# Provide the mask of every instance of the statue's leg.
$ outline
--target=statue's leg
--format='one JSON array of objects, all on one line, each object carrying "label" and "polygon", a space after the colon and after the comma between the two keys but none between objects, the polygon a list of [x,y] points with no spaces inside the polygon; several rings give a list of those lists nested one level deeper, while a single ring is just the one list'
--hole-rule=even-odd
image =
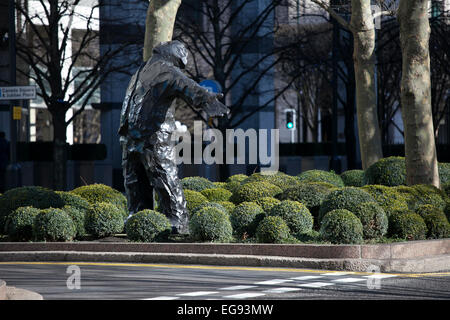
[{"label": "statue's leg", "polygon": [[128,202],[128,210],[131,215],[145,209],[153,209],[153,192],[146,175],[146,171],[144,166],[141,162],[141,155],[137,153],[128,153],[124,150],[122,163],[124,180],[124,185]]},{"label": "statue's leg", "polygon": [[159,210],[167,216],[176,232],[181,233],[188,233],[188,218],[185,199],[180,181],[178,178],[178,169],[173,154],[173,150],[168,146],[157,145],[144,151],[147,174],[159,197]]}]

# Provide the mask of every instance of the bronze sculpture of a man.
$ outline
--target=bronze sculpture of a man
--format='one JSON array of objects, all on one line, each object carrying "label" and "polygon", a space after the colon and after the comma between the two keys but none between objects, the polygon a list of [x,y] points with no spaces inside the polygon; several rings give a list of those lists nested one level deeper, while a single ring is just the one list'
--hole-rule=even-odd
[{"label": "bronze sculpture of a man", "polygon": [[221,95],[211,93],[189,78],[181,71],[186,67],[188,54],[184,45],[178,41],[169,41],[155,47],[151,58],[139,68],[130,81],[122,107],[119,132],[122,149],[122,162],[125,188],[128,201],[128,210],[131,215],[141,210],[153,208],[152,186],[159,196],[159,210],[167,216],[171,222],[174,233],[188,233],[186,203],[179,179],[174,151],[175,145],[170,136],[176,129],[174,117],[177,97],[190,106],[197,109],[203,109],[209,117],[221,116],[229,112],[228,108],[217,100]]}]

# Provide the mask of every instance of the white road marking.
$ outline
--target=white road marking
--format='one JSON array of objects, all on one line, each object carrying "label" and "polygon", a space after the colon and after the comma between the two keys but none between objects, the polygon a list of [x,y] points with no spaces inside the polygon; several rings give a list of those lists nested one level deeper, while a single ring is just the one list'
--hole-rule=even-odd
[{"label": "white road marking", "polygon": [[277,288],[265,290],[262,292],[271,293],[283,293],[297,291],[303,290],[301,288],[283,287],[279,287],[281,288]]},{"label": "white road marking", "polygon": [[298,285],[298,286],[312,288],[318,288],[328,286],[334,285],[333,283],[323,282],[314,282],[310,283],[307,283]]},{"label": "white road marking", "polygon": [[240,299],[252,298],[262,296],[266,295],[263,293],[257,293],[252,292],[248,293],[245,293],[232,295],[226,296],[223,298]]},{"label": "white road marking", "polygon": [[325,276],[340,276],[345,275],[352,274],[354,273],[344,272],[331,272],[329,273],[324,273],[320,275]]},{"label": "white road marking", "polygon": [[232,286],[219,289],[220,290],[243,290],[257,287],[258,286],[248,285],[235,285],[237,286]]},{"label": "white road marking", "polygon": [[294,281],[290,279],[275,279],[273,280],[269,280],[260,282],[256,282],[255,284],[262,285],[273,285]]},{"label": "white road marking", "polygon": [[198,291],[194,292],[191,292],[179,294],[177,295],[182,296],[193,296],[191,297],[200,296],[210,295],[212,294],[219,293],[216,291]]},{"label": "white road marking", "polygon": [[160,297],[149,298],[145,298],[141,300],[175,300],[180,298],[178,297],[162,296],[158,296]]},{"label": "white road marking", "polygon": [[296,280],[310,280],[315,279],[322,278],[322,276],[302,276],[298,277],[291,278],[289,279]]},{"label": "white road marking", "polygon": [[382,279],[387,278],[396,277],[396,275],[380,274],[373,274],[375,275],[365,276],[364,276],[365,278],[378,279]]},{"label": "white road marking", "polygon": [[362,278],[340,278],[342,279],[337,279],[331,280],[335,282],[346,283],[352,283],[362,281],[366,281],[366,279]]}]

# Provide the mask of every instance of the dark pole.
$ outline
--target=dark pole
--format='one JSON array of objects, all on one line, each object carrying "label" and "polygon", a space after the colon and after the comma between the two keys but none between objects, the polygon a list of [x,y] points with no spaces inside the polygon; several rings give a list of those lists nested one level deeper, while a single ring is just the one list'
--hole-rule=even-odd
[{"label": "dark pole", "polygon": [[[336,172],[336,173],[340,173],[341,169],[341,164],[340,160],[338,156],[338,48],[340,39],[339,32],[339,27],[338,23],[334,18],[330,17],[333,25],[332,65],[333,72],[332,79],[333,92],[332,117],[332,128],[331,132],[332,140],[332,153],[330,161],[330,169]],[[331,0],[330,4],[333,5],[337,4],[335,0]]]},{"label": "dark pole", "polygon": [[[17,120],[13,120],[13,107],[17,104],[18,100],[12,100],[10,103],[10,163],[7,169],[6,178],[6,189],[8,189],[21,186],[21,168],[17,161]],[[10,70],[10,85],[15,87],[16,83],[16,43],[15,20],[15,0],[9,0],[9,29],[8,36],[9,40]]]}]

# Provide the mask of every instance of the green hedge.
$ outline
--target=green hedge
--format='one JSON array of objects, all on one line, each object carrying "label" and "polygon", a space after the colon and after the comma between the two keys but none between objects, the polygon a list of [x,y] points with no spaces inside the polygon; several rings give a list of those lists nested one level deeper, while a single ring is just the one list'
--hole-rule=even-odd
[{"label": "green hedge", "polygon": [[234,203],[238,204],[242,202],[252,202],[257,200],[263,197],[273,197],[282,192],[280,188],[267,182],[250,182],[252,183],[247,183],[240,186],[238,190],[233,194],[230,200]]},{"label": "green hedge", "polygon": [[449,183],[450,181],[450,163],[438,163],[438,168],[441,184]]},{"label": "green hedge", "polygon": [[281,201],[275,198],[271,197],[263,197],[254,201],[262,208],[262,210],[266,213],[268,213],[272,208],[274,206],[280,203]]},{"label": "green hedge", "polygon": [[266,216],[260,223],[257,228],[256,233],[256,238],[257,242],[262,243],[286,243],[291,241],[291,236],[289,227],[286,223],[281,217],[277,216]]},{"label": "green hedge", "polygon": [[401,157],[387,157],[389,158],[384,158],[378,161],[365,170],[364,179],[364,184],[375,185],[395,186],[402,185],[406,185],[406,171],[405,158]]},{"label": "green hedge", "polygon": [[336,244],[352,244],[361,243],[363,239],[363,226],[360,220],[350,211],[345,209],[337,209],[329,212],[324,216],[321,224],[320,233],[321,237],[326,240]]},{"label": "green hedge", "polygon": [[364,186],[364,170],[349,170],[344,172],[340,174],[340,176],[343,181],[345,186],[349,186],[360,187]]},{"label": "green hedge", "polygon": [[280,216],[287,224],[289,228],[292,235],[298,234],[305,233],[312,230],[313,224],[313,218],[310,212],[305,205],[299,202],[290,200],[283,200],[272,208],[269,213],[270,216]]},{"label": "green hedge", "polygon": [[199,192],[188,189],[183,190],[183,191],[187,206],[188,213],[191,214],[195,209],[197,207],[206,202],[208,202],[208,199],[203,195]]},{"label": "green hedge", "polygon": [[235,208],[235,204],[229,201],[218,201],[215,203],[217,203],[226,209],[226,211],[228,214],[232,214],[231,213],[234,209]]},{"label": "green hedge", "polygon": [[308,170],[298,175],[298,179],[302,182],[324,182],[329,183],[337,187],[343,187],[345,186],[343,181],[341,177],[335,173],[331,171],[329,172],[321,170]]},{"label": "green hedge", "polygon": [[116,190],[108,186],[101,184],[93,184],[79,187],[71,191],[73,193],[80,196],[86,200],[91,204],[106,202],[114,205],[120,210],[124,219],[128,217],[127,200],[123,194]]},{"label": "green hedge", "polygon": [[299,179],[296,177],[288,175],[282,172],[266,172],[262,173],[255,173],[240,183],[243,184],[255,182],[267,182],[277,186],[283,190],[292,186],[300,183]]},{"label": "green hedge", "polygon": [[64,211],[60,209],[52,208],[48,208],[40,211],[36,216],[33,225],[33,237],[35,241],[69,241],[73,240],[76,235],[76,228],[70,216]]},{"label": "green hedge", "polygon": [[95,203],[91,204],[90,208],[85,218],[85,223],[86,231],[93,236],[99,238],[110,236],[122,232],[124,228],[124,223],[123,214],[121,210],[116,206],[110,203],[102,202]]},{"label": "green hedge", "polygon": [[283,200],[290,200],[297,201],[302,203],[309,209],[315,220],[317,220],[320,206],[322,202],[325,198],[331,191],[335,189],[333,185],[326,183],[302,183],[298,185],[287,189],[282,193],[277,196],[278,199]]},{"label": "green hedge", "polygon": [[40,209],[35,208],[29,206],[18,208],[8,215],[5,226],[5,233],[8,237],[10,241],[28,241],[32,240],[33,234],[33,226],[35,218],[39,213]]},{"label": "green hedge", "polygon": [[373,202],[367,202],[359,204],[353,212],[360,220],[362,224],[363,228],[363,235],[364,239],[371,239],[380,238],[386,234],[388,229],[388,218],[385,212],[377,203]]},{"label": "green hedge", "polygon": [[389,236],[395,238],[399,238],[409,240],[422,240],[426,238],[427,230],[426,224],[423,219],[420,215],[413,212],[408,212],[406,213],[400,213],[392,215],[389,219],[389,228],[388,232]]},{"label": "green hedge", "polygon": [[64,206],[70,206],[76,208],[82,212],[86,214],[89,209],[89,202],[85,199],[82,197],[74,193],[70,192],[56,191],[56,192],[61,198],[64,204]]},{"label": "green hedge", "polygon": [[164,214],[151,210],[146,209],[138,212],[134,214],[127,220],[125,228],[128,239],[132,241],[143,242],[147,242],[162,241],[167,240],[171,232],[171,224],[168,218]]},{"label": "green hedge", "polygon": [[205,189],[201,191],[201,194],[205,196],[209,201],[229,201],[230,198],[232,194],[231,192],[225,189],[221,188],[216,188],[212,189]]},{"label": "green hedge", "polygon": [[444,210],[446,203],[446,199],[447,197],[445,193],[439,189],[431,185],[416,185],[412,186],[399,186],[394,189],[401,194],[407,202],[410,209],[414,211],[421,205],[429,204],[434,206],[442,210]]},{"label": "green hedge", "polygon": [[366,202],[375,202],[374,198],[368,193],[361,189],[354,187],[346,187],[341,189],[335,190],[329,193],[322,202],[319,211],[319,221],[322,221],[323,217],[329,212],[336,209],[345,209],[353,212],[359,204]]},{"label": "green hedge", "polygon": [[403,195],[397,191],[395,187],[390,187],[379,185],[367,185],[361,188],[370,194],[374,198],[378,205],[382,207],[388,217],[393,214],[400,212],[405,212],[409,210],[408,203]]},{"label": "green hedge", "polygon": [[230,220],[228,214],[216,208],[210,207],[206,207],[197,211],[191,215],[189,222],[190,235],[195,240],[201,241],[224,242],[228,242],[232,240],[232,232],[233,232]]},{"label": "green hedge", "polygon": [[202,203],[194,209],[193,209],[192,213],[194,213],[197,211],[207,207],[210,208],[215,208],[220,210],[224,212],[224,213],[228,213],[227,209],[222,205],[218,203],[214,202],[204,202]]},{"label": "green hedge", "polygon": [[61,209],[69,215],[73,222],[76,230],[76,237],[81,237],[86,235],[85,224],[85,217],[86,213],[80,210],[79,208],[66,205]]},{"label": "green hedge", "polygon": [[241,174],[237,174],[229,177],[226,181],[226,189],[233,193],[237,191],[237,189],[241,186],[242,182],[246,180],[248,177],[247,175]]},{"label": "green hedge", "polygon": [[431,205],[421,205],[415,212],[420,215],[424,220],[427,227],[427,238],[437,239],[442,238],[446,238],[450,236],[450,225],[445,213],[441,210]]},{"label": "green hedge", "polygon": [[205,189],[211,189],[216,188],[216,187],[213,182],[212,182],[205,178],[197,176],[192,176],[194,177],[186,177],[181,180],[181,182],[183,189],[187,189],[195,191],[200,192]]},{"label": "green hedge", "polygon": [[253,236],[259,223],[264,216],[264,212],[262,208],[257,204],[253,202],[243,202],[236,206],[230,216],[231,225],[236,236],[240,239]]},{"label": "green hedge", "polygon": [[0,198],[0,232],[4,232],[4,225],[8,215],[18,208],[22,207],[31,206],[40,209],[44,209],[52,207],[55,208],[59,208],[63,207],[64,203],[60,196],[55,192],[49,189],[37,186],[27,186],[23,187],[20,187],[8,190]]}]

